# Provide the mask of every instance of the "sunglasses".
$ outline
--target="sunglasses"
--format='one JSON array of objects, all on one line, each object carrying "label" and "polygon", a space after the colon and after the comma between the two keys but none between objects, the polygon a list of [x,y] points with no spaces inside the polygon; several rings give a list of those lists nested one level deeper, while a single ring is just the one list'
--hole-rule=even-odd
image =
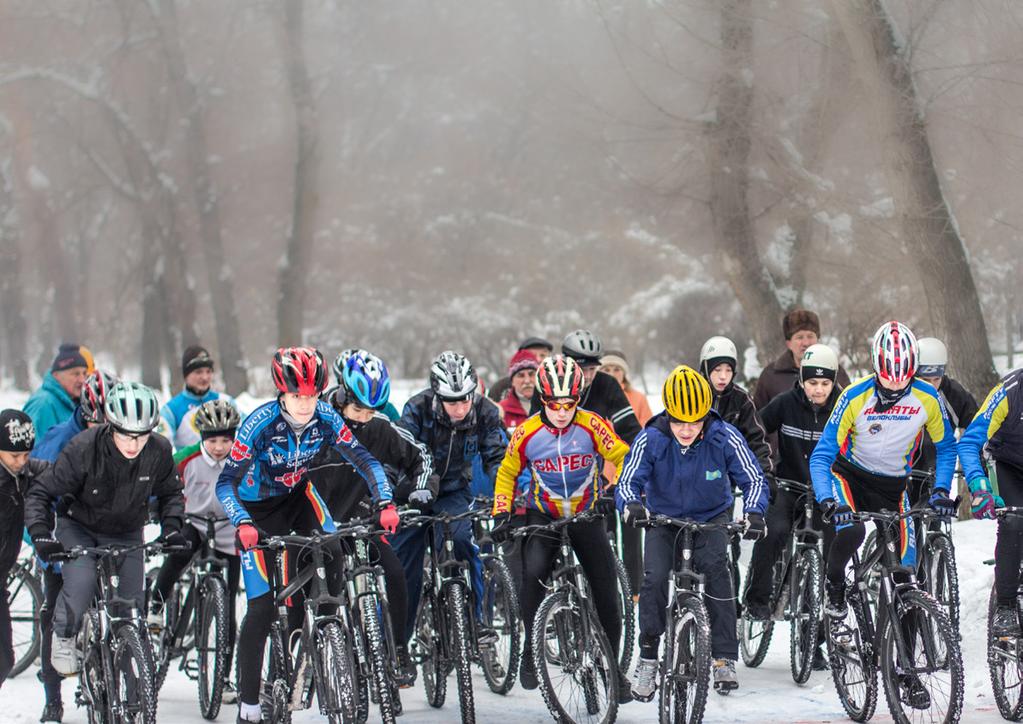
[{"label": "sunglasses", "polygon": [[553,401],[545,401],[544,404],[547,409],[553,411],[561,411],[559,410],[569,411],[573,409],[577,406],[578,402],[573,400],[566,402],[558,402],[551,400]]},{"label": "sunglasses", "polygon": [[147,432],[143,433],[129,433],[114,429],[113,435],[123,441],[139,441],[148,439],[151,433]]},{"label": "sunglasses", "polygon": [[443,403],[454,404],[459,404],[467,402],[471,400],[473,396],[469,395],[467,396],[455,399],[449,398],[441,398]]}]

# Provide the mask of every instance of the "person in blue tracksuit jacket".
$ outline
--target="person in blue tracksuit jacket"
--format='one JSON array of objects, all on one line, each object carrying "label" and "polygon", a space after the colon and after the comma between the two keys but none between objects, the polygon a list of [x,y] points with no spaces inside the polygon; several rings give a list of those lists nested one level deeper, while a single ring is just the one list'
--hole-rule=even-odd
[{"label": "person in blue tracksuit jacket", "polygon": [[[747,539],[758,539],[765,534],[764,516],[770,496],[766,477],[741,433],[712,410],[712,393],[708,382],[694,369],[681,365],[669,375],[661,392],[666,411],[652,418],[635,440],[622,465],[616,489],[616,504],[626,524],[637,525],[654,513],[701,522],[728,522],[733,500],[731,485],[733,480],[743,492]],[[737,687],[735,664],[738,654],[735,598],[726,558],[728,535],[724,530],[700,531],[694,538],[693,564],[705,577],[705,602],[710,618],[715,689],[724,693]],[[640,656],[633,682],[633,695],[643,702],[651,699],[656,688],[658,644],[666,624],[668,578],[674,566],[677,529],[671,526],[653,527],[647,531],[644,551],[645,571],[639,599]]]}]

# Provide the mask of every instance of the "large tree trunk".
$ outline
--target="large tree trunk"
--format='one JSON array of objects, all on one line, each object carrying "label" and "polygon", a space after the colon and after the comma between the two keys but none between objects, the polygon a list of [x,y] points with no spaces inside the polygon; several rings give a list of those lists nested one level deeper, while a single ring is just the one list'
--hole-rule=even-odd
[{"label": "large tree trunk", "polygon": [[21,273],[21,254],[11,174],[11,165],[9,161],[0,164],[0,314],[3,324],[3,342],[0,359],[4,372],[12,377],[16,389],[28,390],[30,385],[27,357],[26,325]]},{"label": "large tree trunk", "polygon": [[186,162],[199,221],[200,233],[216,328],[220,362],[228,393],[239,394],[248,388],[247,365],[242,351],[239,326],[234,298],[232,272],[225,262],[217,193],[212,182],[201,101],[196,89],[189,78],[187,65],[179,34],[175,4],[175,0],[161,0],[157,20],[179,108],[185,123],[185,140]]},{"label": "large tree trunk", "polygon": [[156,390],[160,390],[162,386],[160,370],[161,366],[164,316],[161,306],[163,301],[160,286],[161,265],[159,261],[160,251],[156,239],[148,239],[144,244],[143,253],[142,272],[144,276],[142,283],[143,312],[142,327],[140,338],[140,357],[142,382]]},{"label": "large tree trunk", "polygon": [[716,119],[708,125],[709,148],[710,206],[719,252],[728,281],[743,309],[762,364],[771,361],[778,341],[778,329],[783,312],[774,285],[758,250],[748,203],[749,169],[753,96],[753,30],[750,0],[722,0],[720,15],[722,66],[717,82],[717,104]]},{"label": "large tree trunk", "polygon": [[849,44],[859,76],[868,93],[889,181],[896,203],[896,211],[909,252],[921,274],[935,335],[950,342],[949,349],[957,378],[976,395],[984,394],[997,380],[980,305],[962,237],[942,191],[910,67],[896,39],[892,21],[881,0],[832,0],[832,7]]},{"label": "large tree trunk", "polygon": [[302,19],[303,0],[288,0],[285,4],[284,60],[287,68],[290,93],[295,112],[296,138],[292,223],[285,254],[279,269],[279,294],[277,307],[278,329],[278,342],[283,345],[298,345],[303,343],[303,313],[314,242],[315,218],[319,200],[317,151],[318,140],[316,111],[304,55]]}]

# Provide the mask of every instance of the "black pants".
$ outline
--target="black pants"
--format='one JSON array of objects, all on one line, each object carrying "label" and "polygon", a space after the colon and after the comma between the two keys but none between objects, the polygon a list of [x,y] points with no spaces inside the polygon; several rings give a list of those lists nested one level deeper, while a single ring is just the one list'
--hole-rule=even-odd
[{"label": "black pants", "polygon": [[[729,544],[728,533],[723,530],[708,530],[695,533],[692,562],[697,572],[704,576],[704,600],[710,619],[712,657],[733,660],[738,659],[738,646],[733,584],[728,565],[726,549]],[[678,533],[678,528],[668,526],[647,529],[645,543],[645,572],[639,599],[639,621],[641,656],[656,659],[659,640],[666,626],[669,580],[681,550],[676,544],[682,540]],[[712,522],[726,523],[731,519],[726,513],[715,517]]]},{"label": "black pants", "polygon": [[[597,521],[568,524],[568,532],[572,547],[587,576],[598,618],[616,655],[620,648],[622,623],[618,615],[617,582],[613,556],[603,521]],[[560,545],[560,537],[557,533],[540,533],[528,536],[523,548],[524,567],[522,593],[522,612],[526,633],[526,645],[528,649],[535,614],[546,592],[545,585],[552,571],[552,565]],[[551,516],[530,509],[526,516],[526,525],[543,525],[551,522]]]},{"label": "black pants", "polygon": [[12,624],[8,598],[10,593],[4,588],[0,588],[0,688],[5,682],[14,666],[14,657]]},{"label": "black pants", "polygon": [[[782,490],[775,492],[773,501],[767,511],[766,517],[767,535],[755,543],[748,573],[749,583],[745,593],[747,605],[754,604],[769,605],[773,583],[772,579],[774,564],[780,558],[797,519],[801,521],[804,511],[804,495]],[[824,527],[819,508],[815,505],[813,511],[813,524],[816,530],[821,531]],[[829,549],[825,548],[824,557],[826,561]]]},{"label": "black pants", "polygon": [[43,582],[44,604],[40,612],[40,619],[42,636],[40,653],[41,663],[38,679],[44,684],[45,695],[48,702],[61,702],[61,684],[64,678],[53,668],[51,660],[53,620],[53,614],[57,599],[63,584],[62,575],[51,566],[45,566],[43,570]]},{"label": "black pants", "polygon": [[[203,546],[203,536],[194,526],[186,524],[182,529],[182,533],[191,545],[192,551],[170,553],[166,555],[155,583],[153,594],[155,599],[161,603],[170,595],[175,584]],[[227,554],[221,551],[214,551],[215,557],[219,560],[226,562],[227,582],[227,602],[229,650],[226,670],[230,671],[232,662],[237,630],[236,611],[236,599],[239,589],[241,564],[239,556]]]},{"label": "black pants", "polygon": [[[1020,580],[1019,572],[1021,556],[1021,536],[1023,536],[1023,518],[1012,516],[999,521],[998,525],[995,552],[995,582],[998,605],[1015,606]],[[1023,506],[1023,470],[1012,465],[996,461],[996,470],[999,494],[1007,506]]]},{"label": "black pants", "polygon": [[[241,625],[238,642],[238,685],[240,701],[247,704],[258,704],[265,643],[275,614],[274,591],[281,586],[276,580],[276,554],[270,551],[258,551],[263,567],[269,577],[269,591],[249,599],[246,613]],[[287,535],[293,531],[300,535],[307,535],[321,528],[316,512],[306,495],[297,490],[287,495],[247,504],[246,507],[256,525],[268,535]],[[328,584],[332,591],[339,590],[338,565],[326,565]],[[293,599],[288,621],[300,620],[299,600]],[[295,569],[297,556],[289,551],[288,568],[292,573]],[[339,545],[333,556],[334,560],[341,558]]]}]

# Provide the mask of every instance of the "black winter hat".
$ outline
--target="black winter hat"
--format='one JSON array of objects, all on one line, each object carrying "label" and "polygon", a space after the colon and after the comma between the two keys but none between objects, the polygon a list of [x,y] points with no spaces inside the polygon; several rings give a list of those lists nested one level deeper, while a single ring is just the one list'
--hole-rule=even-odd
[{"label": "black winter hat", "polygon": [[6,409],[0,412],[0,451],[12,453],[22,453],[29,452],[33,449],[35,440],[35,427],[30,417],[25,413],[16,409]]},{"label": "black winter hat", "polygon": [[553,344],[545,339],[537,337],[528,337],[521,342],[518,347],[519,351],[528,349],[541,347],[546,349],[550,352],[553,352]]},{"label": "black winter hat", "polygon": [[84,347],[76,343],[62,343],[60,346],[51,366],[51,371],[54,372],[66,370],[77,367],[82,367],[91,372],[92,368],[91,359],[91,353]]},{"label": "black winter hat", "polygon": [[182,367],[183,377],[198,369],[205,368],[214,369],[214,362],[207,349],[198,345],[193,345],[186,348],[183,354],[182,361]]}]

